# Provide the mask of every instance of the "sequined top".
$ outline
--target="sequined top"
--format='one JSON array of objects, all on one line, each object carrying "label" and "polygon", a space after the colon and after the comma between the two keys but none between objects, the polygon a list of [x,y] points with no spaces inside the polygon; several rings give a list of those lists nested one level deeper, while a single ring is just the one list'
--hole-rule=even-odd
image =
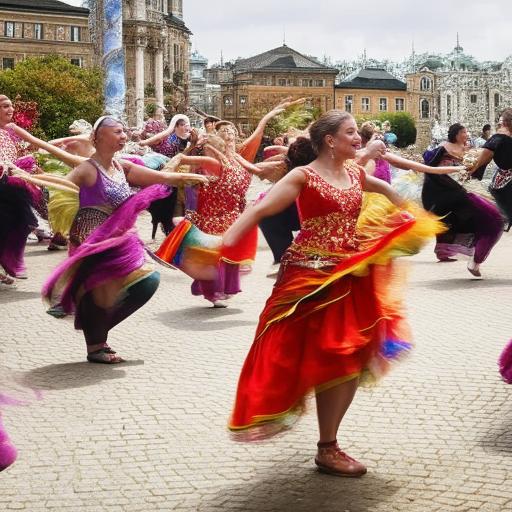
[{"label": "sequined top", "polygon": [[20,153],[18,145],[18,139],[12,130],[8,129],[0,129],[0,162],[4,162],[15,163]]},{"label": "sequined top", "polygon": [[306,176],[306,182],[297,199],[297,204],[301,225],[301,229],[293,242],[281,259],[282,263],[300,265],[315,268],[334,265],[347,253],[352,253],[358,250],[357,232],[356,227],[362,204],[362,186],[365,174],[363,168],[352,162],[345,165],[352,185],[345,189],[338,188],[330,184],[310,167],[301,168]]},{"label": "sequined top", "polygon": [[237,161],[226,158],[222,163],[221,176],[200,187],[197,198],[197,207],[195,211],[188,211],[186,217],[201,230],[208,234],[221,235],[231,226],[244,210],[246,205],[245,197],[251,181],[251,175]]},{"label": "sequined top", "polygon": [[122,204],[131,194],[124,172],[120,164],[115,160],[113,160],[113,166],[115,171],[113,177],[109,176],[103,167],[93,159],[87,160],[96,168],[97,176],[95,183],[91,187],[84,186],[80,187],[79,198],[79,202],[80,206],[72,224],[69,235],[70,248],[70,254],[99,226],[108,219],[110,214]]},{"label": "sequined top", "polygon": [[177,154],[183,152],[186,148],[189,140],[179,138],[176,134],[172,134],[161,142],[154,146],[151,146],[153,150],[170,158],[174,157]]},{"label": "sequined top", "polygon": [[98,208],[112,212],[117,208],[131,195],[130,188],[126,180],[124,172],[121,166],[117,161],[113,160],[114,173],[111,177],[98,162],[92,159],[87,160],[97,169],[97,177],[95,183],[91,186],[81,186],[79,194],[80,208],[89,208],[91,207]]}]

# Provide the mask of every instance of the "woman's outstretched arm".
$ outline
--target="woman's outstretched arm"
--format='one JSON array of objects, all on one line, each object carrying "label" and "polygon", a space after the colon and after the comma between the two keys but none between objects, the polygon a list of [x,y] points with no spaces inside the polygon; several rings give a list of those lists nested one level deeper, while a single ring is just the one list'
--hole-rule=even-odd
[{"label": "woman's outstretched arm", "polygon": [[85,157],[74,155],[34,136],[28,132],[11,122],[8,126],[21,138],[32,145],[48,152],[67,165],[71,167],[75,167],[87,160]]},{"label": "woman's outstretched arm", "polygon": [[382,157],[395,167],[406,170],[412,170],[417,172],[433,174],[448,174],[458,172],[462,172],[467,169],[463,166],[447,166],[433,167],[411,160],[399,156],[393,153],[388,152]]},{"label": "woman's outstretched arm", "polygon": [[282,211],[293,203],[298,196],[306,180],[305,174],[298,167],[289,173],[275,185],[271,189],[262,201],[251,207],[247,208],[237,220],[226,232],[223,237],[223,244],[228,247],[235,245],[240,239],[264,218],[273,215]]}]

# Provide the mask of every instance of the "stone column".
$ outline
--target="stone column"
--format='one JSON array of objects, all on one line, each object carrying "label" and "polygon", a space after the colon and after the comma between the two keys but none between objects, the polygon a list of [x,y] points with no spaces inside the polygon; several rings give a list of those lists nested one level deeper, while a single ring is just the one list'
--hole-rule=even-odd
[{"label": "stone column", "polygon": [[140,20],[145,20],[146,18],[146,4],[145,0],[135,0],[135,19]]},{"label": "stone column", "polygon": [[155,53],[155,74],[154,79],[156,103],[162,107],[164,102],[163,81],[163,46],[159,45]]},{"label": "stone column", "polygon": [[135,100],[136,122],[136,126],[142,126],[144,119],[144,58],[146,42],[144,38],[138,38],[136,43],[135,54]]}]

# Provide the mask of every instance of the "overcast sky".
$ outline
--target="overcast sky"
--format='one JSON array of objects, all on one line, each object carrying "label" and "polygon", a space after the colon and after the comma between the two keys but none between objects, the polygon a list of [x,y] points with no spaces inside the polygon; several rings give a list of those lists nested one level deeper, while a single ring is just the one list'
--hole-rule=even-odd
[{"label": "overcast sky", "polygon": [[[368,58],[400,60],[410,54],[413,40],[416,52],[449,53],[455,45],[457,31],[460,36],[460,42],[465,51],[480,60],[502,60],[512,54],[512,2],[508,0],[389,0],[385,2],[373,0],[249,0],[183,0],[185,22],[194,34],[192,38],[193,48],[208,58],[211,64],[219,61],[221,49],[226,60],[242,57],[249,57],[281,45],[285,34],[286,44],[300,52],[322,58],[325,54],[334,60],[355,59],[366,49]],[[66,0],[70,4],[80,5],[82,0]]]}]

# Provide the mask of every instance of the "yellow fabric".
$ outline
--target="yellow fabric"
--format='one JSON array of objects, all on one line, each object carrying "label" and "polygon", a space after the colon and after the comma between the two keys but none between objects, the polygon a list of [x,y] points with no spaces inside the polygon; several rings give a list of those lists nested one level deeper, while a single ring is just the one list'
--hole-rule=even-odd
[{"label": "yellow fabric", "polygon": [[49,222],[53,231],[56,233],[60,233],[65,236],[69,235],[70,229],[79,207],[79,199],[77,194],[62,191],[52,190],[50,193],[50,199],[48,207]]}]

